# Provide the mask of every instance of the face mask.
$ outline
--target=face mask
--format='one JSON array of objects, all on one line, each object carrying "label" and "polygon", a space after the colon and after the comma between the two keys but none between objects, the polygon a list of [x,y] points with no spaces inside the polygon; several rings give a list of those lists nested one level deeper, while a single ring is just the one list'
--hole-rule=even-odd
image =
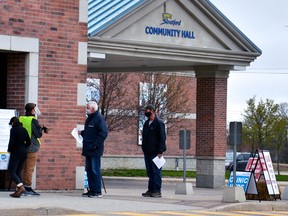
[{"label": "face mask", "polygon": [[148,118],[153,114],[150,112],[145,112],[145,116]]},{"label": "face mask", "polygon": [[91,114],[92,113],[90,109],[86,109],[86,114]]}]

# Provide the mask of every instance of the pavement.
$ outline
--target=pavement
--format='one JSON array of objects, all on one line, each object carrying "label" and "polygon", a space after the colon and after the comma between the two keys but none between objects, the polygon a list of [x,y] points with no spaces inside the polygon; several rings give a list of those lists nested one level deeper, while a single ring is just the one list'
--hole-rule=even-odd
[{"label": "pavement", "polygon": [[[239,211],[243,210],[248,211],[288,211],[288,200],[283,200],[267,201],[249,200],[239,203],[230,203],[222,202],[223,192],[224,188],[212,189],[195,187],[195,179],[187,179],[187,183],[193,184],[193,194],[189,195],[175,194],[175,191],[178,184],[184,182],[180,179],[174,179],[164,178],[162,188],[162,198],[141,197],[141,193],[147,191],[147,178],[130,178],[104,177],[106,193],[103,188],[103,198],[92,198],[82,197],[83,190],[63,191],[36,191],[42,194],[39,196],[23,196],[20,198],[13,198],[9,196],[12,191],[0,191],[0,216],[47,215],[85,215],[89,214],[106,215],[113,215],[113,212],[138,212],[161,211],[180,211],[197,210],[222,211]],[[288,184],[287,182],[278,182],[281,191]]]}]

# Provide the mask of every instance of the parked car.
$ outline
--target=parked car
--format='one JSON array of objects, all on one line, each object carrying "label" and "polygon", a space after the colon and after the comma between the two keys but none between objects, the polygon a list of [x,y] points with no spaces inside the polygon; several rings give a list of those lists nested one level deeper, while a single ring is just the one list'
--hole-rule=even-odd
[{"label": "parked car", "polygon": [[[236,171],[244,171],[248,162],[249,158],[251,157],[251,153],[247,152],[242,152],[237,155],[236,162]],[[232,161],[229,166],[228,170],[233,171],[234,167],[233,166],[233,161]]]},{"label": "parked car", "polygon": [[226,152],[225,165],[225,170],[229,170],[229,166],[232,161],[233,163],[233,152]]},{"label": "parked car", "polygon": [[[226,152],[225,166],[225,170],[230,170],[231,163],[232,165],[233,163],[233,156],[234,152],[232,151],[228,151],[230,152]],[[236,152],[236,158],[240,153],[241,152]]]}]

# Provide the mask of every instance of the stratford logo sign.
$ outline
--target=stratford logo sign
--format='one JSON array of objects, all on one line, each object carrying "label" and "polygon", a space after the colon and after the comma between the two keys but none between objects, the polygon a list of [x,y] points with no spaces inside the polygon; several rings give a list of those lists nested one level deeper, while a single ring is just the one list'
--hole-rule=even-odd
[{"label": "stratford logo sign", "polygon": [[177,27],[181,26],[182,22],[182,20],[173,19],[173,15],[171,13],[167,13],[166,10],[166,3],[164,3],[164,11],[162,14],[162,21],[160,24],[160,26],[167,25],[173,26],[175,28],[167,28],[151,26],[146,26],[145,29],[145,33],[148,35],[154,35],[168,37],[174,37],[188,39],[196,39],[195,32],[190,30],[185,30],[177,29]]}]

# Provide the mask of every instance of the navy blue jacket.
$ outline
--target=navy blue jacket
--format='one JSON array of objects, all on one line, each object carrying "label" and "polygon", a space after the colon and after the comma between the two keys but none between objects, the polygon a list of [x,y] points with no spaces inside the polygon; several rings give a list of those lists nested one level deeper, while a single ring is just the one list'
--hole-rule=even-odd
[{"label": "navy blue jacket", "polygon": [[166,151],[166,137],[165,126],[164,121],[160,120],[156,115],[153,121],[149,126],[149,119],[145,121],[143,128],[142,139],[142,149],[144,154],[149,155],[154,155],[161,154]]},{"label": "navy blue jacket", "polygon": [[102,156],[104,151],[104,142],[108,134],[108,130],[104,119],[101,114],[97,110],[95,113],[89,114],[88,113],[88,118],[86,119],[84,129],[81,133],[81,134],[83,138],[83,142],[82,155],[85,156]]}]

